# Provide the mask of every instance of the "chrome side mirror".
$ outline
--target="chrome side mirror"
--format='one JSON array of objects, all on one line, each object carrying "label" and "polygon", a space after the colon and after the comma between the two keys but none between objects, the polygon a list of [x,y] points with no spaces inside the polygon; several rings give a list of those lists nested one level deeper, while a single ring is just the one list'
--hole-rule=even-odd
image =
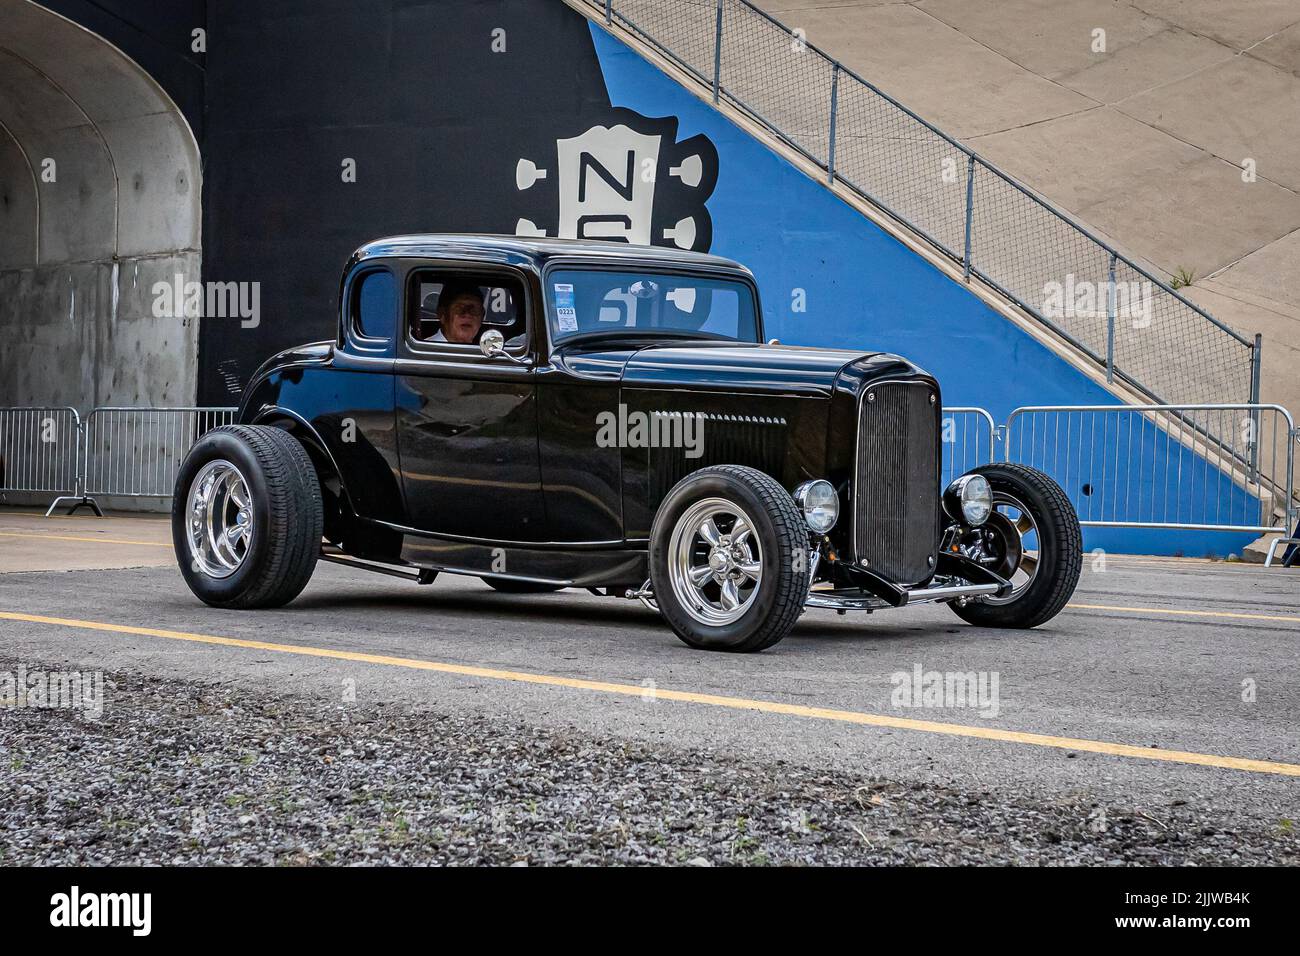
[{"label": "chrome side mirror", "polygon": [[492,358],[505,354],[504,338],[503,333],[496,329],[490,329],[483,332],[480,338],[480,349],[485,357]]},{"label": "chrome side mirror", "polygon": [[526,356],[522,358],[511,354],[505,349],[505,341],[503,333],[497,329],[488,329],[482,333],[479,340],[480,350],[485,357],[491,359],[502,358],[516,365],[529,367],[533,361]]}]

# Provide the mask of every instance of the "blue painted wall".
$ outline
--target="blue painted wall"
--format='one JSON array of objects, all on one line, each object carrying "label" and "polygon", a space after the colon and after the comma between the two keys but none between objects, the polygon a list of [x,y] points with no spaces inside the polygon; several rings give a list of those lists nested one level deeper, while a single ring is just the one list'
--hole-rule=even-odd
[{"label": "blue painted wall", "polygon": [[[812,179],[592,23],[590,27],[611,104],[652,117],[677,116],[682,139],[702,132],[718,147],[720,176],[708,206],[714,225],[713,252],[744,262],[758,277],[768,336],[793,344],[886,350],[902,354],[934,374],[942,384],[945,405],[983,406],[1002,422],[1014,407],[1032,405],[1118,404],[1116,399]],[[1127,497],[1127,519],[1138,518],[1139,501],[1147,501],[1144,520],[1176,520],[1150,516],[1151,489],[1160,483],[1181,485],[1184,499],[1198,500],[1208,484],[1212,497],[1223,500],[1222,514],[1253,515],[1251,499],[1211,469],[1164,477],[1179,448],[1158,431],[1140,428],[1132,445],[1147,490]],[[1238,552],[1255,534],[1092,528],[1085,531],[1085,546],[1127,553],[1206,555]],[[1062,461],[1054,470],[1087,518],[1087,501],[1079,497],[1082,484],[1100,480],[1078,462],[1068,470]],[[796,314],[791,309],[794,289],[806,291],[806,311]]]}]

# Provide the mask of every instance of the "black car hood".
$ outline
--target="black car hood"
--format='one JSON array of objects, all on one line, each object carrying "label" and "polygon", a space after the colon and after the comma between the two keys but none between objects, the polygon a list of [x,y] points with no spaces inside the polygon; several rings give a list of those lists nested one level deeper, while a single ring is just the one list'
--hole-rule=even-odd
[{"label": "black car hood", "polygon": [[796,346],[701,342],[640,344],[620,347],[580,347],[564,357],[572,371],[607,377],[619,376],[625,385],[656,388],[683,386],[735,390],[788,391],[830,394],[841,371],[851,364],[878,366],[874,371],[911,374],[917,369],[905,360],[889,353]]}]

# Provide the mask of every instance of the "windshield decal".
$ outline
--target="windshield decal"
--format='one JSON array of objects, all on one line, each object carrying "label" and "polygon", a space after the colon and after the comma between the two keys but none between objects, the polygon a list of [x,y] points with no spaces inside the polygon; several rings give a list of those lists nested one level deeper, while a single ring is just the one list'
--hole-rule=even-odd
[{"label": "windshield decal", "polygon": [[576,332],[578,328],[574,288],[571,283],[554,283],[555,305],[555,310],[559,331],[564,332]]}]

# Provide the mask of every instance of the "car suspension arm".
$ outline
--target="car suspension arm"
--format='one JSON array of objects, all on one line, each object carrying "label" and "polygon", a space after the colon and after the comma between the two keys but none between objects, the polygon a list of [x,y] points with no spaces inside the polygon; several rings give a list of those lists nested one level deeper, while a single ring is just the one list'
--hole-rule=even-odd
[{"label": "car suspension arm", "polygon": [[960,577],[974,584],[996,584],[1000,587],[994,596],[1003,597],[1010,593],[1013,588],[1013,583],[962,554],[944,551],[940,551],[936,566],[937,573],[945,575]]}]

